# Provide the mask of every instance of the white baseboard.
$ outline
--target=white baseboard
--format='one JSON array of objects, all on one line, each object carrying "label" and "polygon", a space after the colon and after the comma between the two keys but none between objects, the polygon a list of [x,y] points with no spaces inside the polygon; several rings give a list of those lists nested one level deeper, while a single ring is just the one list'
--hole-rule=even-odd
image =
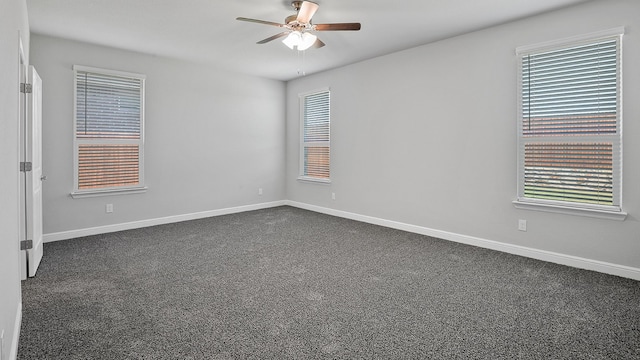
[{"label": "white baseboard", "polygon": [[13,335],[11,342],[11,348],[9,352],[9,360],[16,360],[17,356],[19,341],[21,325],[22,317],[22,304],[23,303],[19,302],[14,326]]},{"label": "white baseboard", "polygon": [[364,215],[292,201],[286,199],[285,204],[291,206],[312,211],[349,219],[419,234],[480,247],[550,262],[593,271],[619,276],[636,280],[640,280],[640,269],[636,268],[589,259],[543,250],[505,243],[464,235],[408,224]]},{"label": "white baseboard", "polygon": [[270,202],[173,216],[111,225],[46,234],[42,237],[44,242],[50,242],[106,233],[204,218],[287,205],[316,212],[396,229],[433,237],[513,254],[583,269],[590,270],[637,280],[640,280],[640,269],[636,268],[563,254],[549,251],[532,248],[438,230],[410,224],[338,210],[287,200]]},{"label": "white baseboard", "polygon": [[140,228],[152,226],[199,219],[217,216],[269,208],[285,205],[285,201],[275,201],[273,202],[263,203],[234,207],[180,215],[131,222],[81,229],[45,234],[42,236],[45,243],[107,233]]}]

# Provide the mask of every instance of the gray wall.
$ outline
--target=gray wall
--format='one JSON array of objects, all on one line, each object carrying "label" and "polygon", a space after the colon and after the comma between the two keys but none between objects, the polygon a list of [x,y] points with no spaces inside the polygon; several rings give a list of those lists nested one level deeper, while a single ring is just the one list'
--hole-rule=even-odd
[{"label": "gray wall", "polygon": [[[43,81],[43,171],[49,178],[44,184],[44,233],[49,234],[202,212],[281,200],[285,197],[284,182],[285,130],[284,114],[285,86],[283,82],[220,71],[211,67],[40,35],[33,33],[31,63],[37,68]],[[69,197],[73,187],[73,139],[72,135],[73,103],[73,64],[146,74],[146,109],[145,178],[148,189],[147,193],[76,199]],[[114,204],[114,212],[108,215],[104,209],[107,203]],[[258,196],[258,188],[263,188],[264,195]]]},{"label": "gray wall", "polygon": [[0,5],[1,20],[0,24],[0,170],[0,224],[0,334],[4,331],[1,359],[10,359],[10,355],[15,357],[18,333],[15,328],[17,320],[21,314],[20,266],[18,201],[19,194],[18,171],[19,153],[18,91],[19,73],[19,31],[27,60],[29,55],[29,29],[26,4],[25,0],[1,0]]},{"label": "gray wall", "polygon": [[[640,141],[640,83],[640,1],[603,1],[589,3],[491,28],[291,81],[287,86],[287,199],[297,202],[409,224],[430,229],[620,265],[640,268]],[[613,28],[625,25],[623,68],[624,74],[624,173],[623,206],[629,215],[624,222],[515,209],[512,203],[516,196],[516,172],[517,70],[516,47]],[[332,134],[331,171],[332,183],[328,186],[297,181],[299,152],[299,121],[298,94],[327,86],[331,88]],[[527,219],[528,232],[517,231],[518,219]]]}]

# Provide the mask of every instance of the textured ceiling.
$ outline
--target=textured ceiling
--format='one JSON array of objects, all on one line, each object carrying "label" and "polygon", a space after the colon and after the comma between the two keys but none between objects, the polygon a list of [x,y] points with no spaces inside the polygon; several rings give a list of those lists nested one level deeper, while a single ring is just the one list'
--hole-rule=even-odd
[{"label": "textured ceiling", "polygon": [[280,80],[289,80],[297,77],[303,72],[310,74],[435,41],[487,27],[590,0],[417,0],[391,1],[363,0],[316,0],[320,7],[313,19],[313,23],[362,22],[362,30],[355,32],[348,31],[315,33],[328,45],[322,48],[299,52],[288,48],[278,40],[262,45],[254,44],[258,41],[281,32],[280,28],[234,20],[239,16],[283,23],[285,17],[294,13],[291,1],[279,0],[27,0],[30,26],[33,33],[49,35],[157,55],[208,63],[227,70]]}]

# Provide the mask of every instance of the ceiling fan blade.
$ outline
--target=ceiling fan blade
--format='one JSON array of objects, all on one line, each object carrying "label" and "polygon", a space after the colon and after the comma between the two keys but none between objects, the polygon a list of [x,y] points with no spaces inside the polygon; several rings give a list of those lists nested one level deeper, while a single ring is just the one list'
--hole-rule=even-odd
[{"label": "ceiling fan blade", "polygon": [[318,38],[317,38],[316,42],[311,46],[315,48],[320,48],[326,45],[325,44],[325,43]]},{"label": "ceiling fan blade", "polygon": [[299,11],[298,12],[297,21],[304,24],[308,24],[315,13],[318,9],[319,5],[313,2],[307,1],[303,1]]},{"label": "ceiling fan blade", "polygon": [[317,24],[313,25],[313,30],[320,31],[340,31],[351,30],[356,31],[361,29],[361,23],[335,23],[333,24]]},{"label": "ceiling fan blade", "polygon": [[283,32],[278,34],[277,34],[262,40],[257,42],[257,44],[263,44],[285,36],[289,34],[289,32]]},{"label": "ceiling fan blade", "polygon": [[237,17],[236,20],[250,22],[261,24],[270,25],[280,27],[284,27],[284,25],[279,23],[268,21],[261,20],[248,18],[242,17]]}]

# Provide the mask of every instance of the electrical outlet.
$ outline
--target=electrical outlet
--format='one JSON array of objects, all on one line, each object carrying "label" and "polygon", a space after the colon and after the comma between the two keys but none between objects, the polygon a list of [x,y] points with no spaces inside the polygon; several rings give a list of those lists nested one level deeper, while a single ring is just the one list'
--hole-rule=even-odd
[{"label": "electrical outlet", "polygon": [[258,190],[258,195],[263,195],[263,190],[264,189],[260,188]]},{"label": "electrical outlet", "polygon": [[113,205],[114,204],[106,204],[106,205],[105,209],[106,213],[113,213],[114,210]]},{"label": "electrical outlet", "polygon": [[334,193],[332,193],[331,198],[332,196],[332,200],[336,200],[336,194]]},{"label": "electrical outlet", "polygon": [[522,219],[519,219],[518,224],[518,230],[521,231],[527,231],[527,221]]}]

